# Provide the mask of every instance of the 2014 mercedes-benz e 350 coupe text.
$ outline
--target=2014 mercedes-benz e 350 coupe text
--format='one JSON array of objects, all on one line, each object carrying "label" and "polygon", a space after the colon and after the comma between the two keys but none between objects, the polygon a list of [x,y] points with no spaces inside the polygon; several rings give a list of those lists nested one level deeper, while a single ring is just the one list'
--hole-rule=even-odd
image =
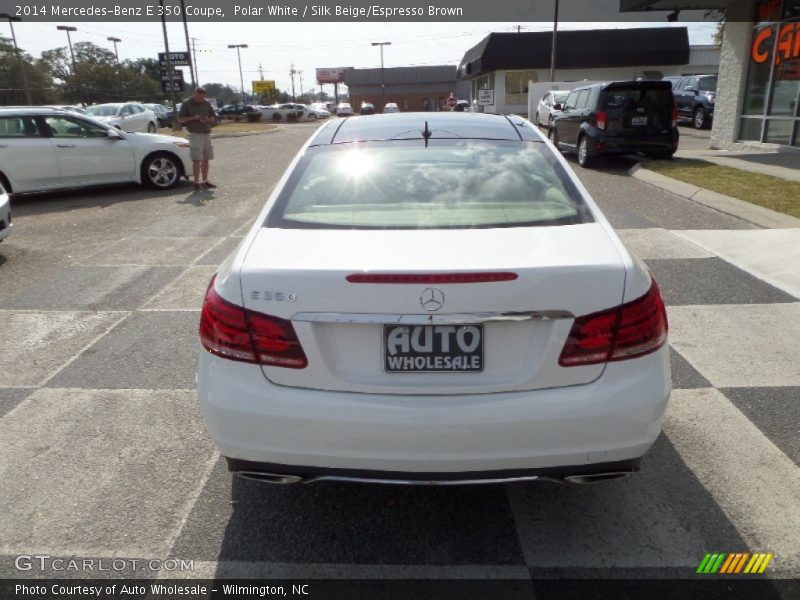
[{"label": "2014 mercedes-benz e 350 coupe text", "polygon": [[629,253],[563,158],[537,129],[519,117],[455,112],[377,115],[328,122],[315,133],[295,158],[239,248],[224,262],[207,289],[200,324],[199,396],[206,424],[235,474],[275,483],[335,480],[449,484],[544,479],[581,483],[618,478],[634,472],[659,433],[671,389],[665,308],[657,284],[643,264]]}]

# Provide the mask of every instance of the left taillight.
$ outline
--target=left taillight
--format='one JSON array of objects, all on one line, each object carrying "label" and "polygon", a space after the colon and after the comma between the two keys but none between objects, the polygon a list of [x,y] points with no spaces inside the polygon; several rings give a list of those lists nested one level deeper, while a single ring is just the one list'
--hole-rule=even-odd
[{"label": "left taillight", "polygon": [[665,306],[655,279],[653,279],[650,289],[644,296],[615,308],[580,317],[575,320],[559,359],[559,364],[565,367],[589,365],[607,362],[632,359],[654,352],[667,342],[668,324]]},{"label": "left taillight", "polygon": [[678,110],[675,104],[673,102],[672,113],[671,126],[672,128],[676,128],[678,124],[679,114]]},{"label": "left taillight", "polygon": [[255,364],[299,369],[307,367],[307,359],[291,322],[287,320],[249,310],[226,301],[215,292],[213,278],[206,293],[201,314],[199,333],[202,345],[211,353],[226,359]]}]

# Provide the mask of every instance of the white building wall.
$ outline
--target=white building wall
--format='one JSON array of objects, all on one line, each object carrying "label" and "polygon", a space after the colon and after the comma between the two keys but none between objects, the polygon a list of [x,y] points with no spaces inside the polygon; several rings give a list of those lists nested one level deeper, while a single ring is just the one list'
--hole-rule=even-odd
[{"label": "white building wall", "polygon": [[[556,69],[555,74],[555,82],[574,82],[576,87],[585,81],[617,81],[634,80],[644,76],[644,72],[660,72],[662,76],[679,75],[683,73],[686,67],[671,65],[667,66],[608,68],[584,69]],[[491,74],[494,76],[495,101],[494,105],[484,107],[484,112],[495,112],[503,114],[518,114],[523,115],[528,113],[528,103],[516,105],[505,105],[505,77],[506,71],[497,71]],[[549,78],[549,70],[534,70],[538,82],[546,82]]]}]

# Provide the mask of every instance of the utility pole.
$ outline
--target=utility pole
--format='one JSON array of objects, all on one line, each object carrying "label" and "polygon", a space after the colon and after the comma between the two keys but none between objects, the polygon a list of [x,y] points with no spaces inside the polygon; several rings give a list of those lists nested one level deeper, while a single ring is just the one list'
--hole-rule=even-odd
[{"label": "utility pole", "polygon": [[301,70],[298,71],[299,76],[300,88],[300,96],[302,100],[302,98],[304,93],[303,86],[303,79],[302,77],[303,71]]},{"label": "utility pole", "polygon": [[166,17],[164,7],[164,0],[159,0],[159,4],[161,9],[161,15],[162,29],[166,54],[165,55],[167,66],[167,72],[169,75],[168,83],[170,91],[172,104],[171,124],[174,131],[179,131],[182,126],[178,123],[176,110],[177,102],[175,82],[170,79],[173,72],[173,65],[170,57],[170,53],[166,22]]},{"label": "utility pole", "polygon": [[[119,38],[113,37],[108,37],[107,40],[112,42],[114,46],[114,50],[116,59],[117,71],[119,82],[120,88],[120,92],[122,92],[122,81],[121,70],[118,52],[117,43],[123,41]],[[123,98],[124,100],[124,93]]]},{"label": "utility pole", "polygon": [[7,13],[0,13],[0,18],[7,19],[11,30],[12,38],[16,56],[21,73],[26,102],[30,107],[33,103],[26,72],[17,43],[13,23],[21,21],[21,17],[13,16]]},{"label": "utility pole", "polygon": [[558,22],[559,4],[559,0],[555,0],[555,6],[553,27],[553,31],[551,51],[551,61],[549,77],[550,82],[554,82],[555,75],[557,52],[557,40]]},{"label": "utility pole", "polygon": [[[182,18],[185,36],[186,43],[187,55],[191,50],[190,39],[188,30],[188,26],[186,17],[185,0],[180,0]],[[196,76],[194,70],[191,59],[189,62],[190,75],[192,90],[200,83],[196,81]]]},{"label": "utility pole", "polygon": [[382,103],[383,105],[381,111],[385,106],[385,92],[384,69],[384,46],[391,45],[391,42],[374,42],[370,45],[380,47],[381,67],[381,87]]},{"label": "utility pole", "polygon": [[197,38],[191,38],[191,45],[192,57],[194,65],[194,77],[198,85],[200,85],[200,80],[199,73],[197,67],[197,52],[195,43],[196,43]]},{"label": "utility pole", "polygon": [[[70,33],[78,30],[73,26],[65,26],[61,25],[56,27],[59,30],[66,31],[71,58],[72,68],[72,73],[73,79],[77,80],[77,73],[76,64]],[[83,95],[82,86],[77,86],[81,89],[80,93],[84,106],[86,103],[86,99],[84,93]]]},{"label": "utility pole", "polygon": [[290,72],[292,89],[292,101],[296,103],[295,88],[295,84],[294,77],[297,72],[294,68],[294,64],[291,64]]},{"label": "utility pole", "polygon": [[242,98],[242,104],[244,105],[246,102],[246,94],[243,81],[243,74],[242,70],[241,61],[240,49],[244,48],[248,48],[248,44],[229,44],[227,48],[231,49],[235,48],[237,51],[238,62],[239,68]]},{"label": "utility pole", "polygon": [[258,66],[259,77],[262,82],[264,80],[263,69],[262,65],[260,62]]}]

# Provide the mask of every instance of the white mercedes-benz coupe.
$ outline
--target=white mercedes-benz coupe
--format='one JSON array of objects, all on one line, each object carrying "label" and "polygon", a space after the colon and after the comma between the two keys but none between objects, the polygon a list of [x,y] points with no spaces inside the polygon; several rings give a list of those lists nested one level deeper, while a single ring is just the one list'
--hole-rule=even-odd
[{"label": "white mercedes-benz coupe", "polygon": [[207,289],[200,324],[201,351],[197,381],[204,420],[233,473],[267,482],[290,483],[329,480],[446,484],[544,479],[582,483],[619,478],[633,473],[659,434],[671,387],[665,309],[657,284],[643,264],[629,253],[563,158],[530,122],[517,117],[455,112],[390,114],[335,120],[321,127],[299,152],[238,249],[223,263]]}]

